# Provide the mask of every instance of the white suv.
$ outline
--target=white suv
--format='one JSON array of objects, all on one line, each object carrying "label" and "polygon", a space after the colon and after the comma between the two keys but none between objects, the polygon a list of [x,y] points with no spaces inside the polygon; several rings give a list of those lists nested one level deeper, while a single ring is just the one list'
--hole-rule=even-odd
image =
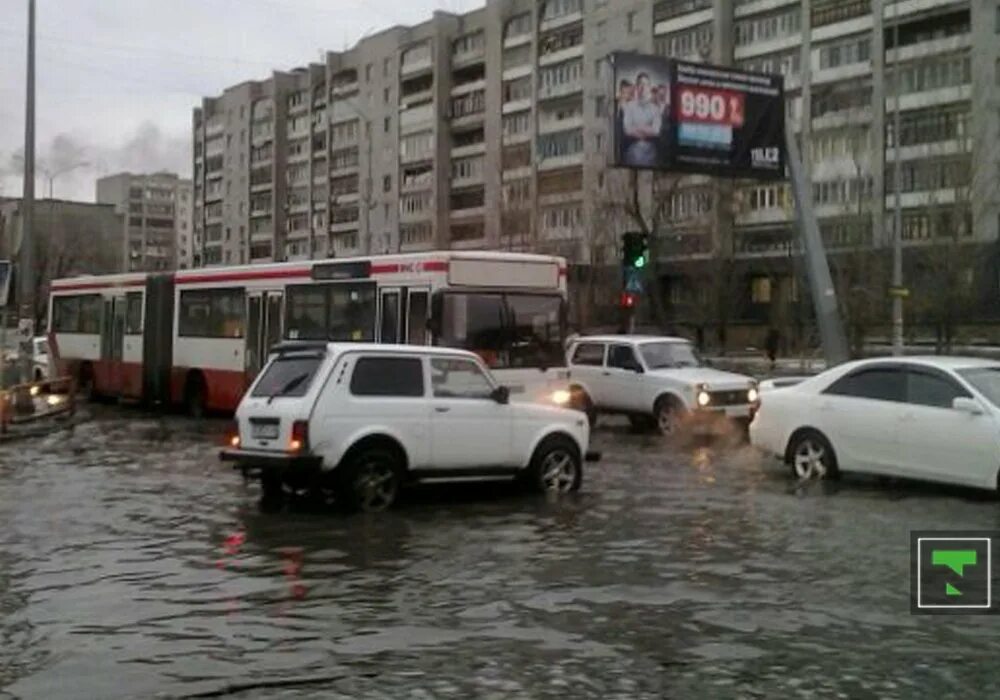
[{"label": "white suv", "polygon": [[690,342],[683,338],[629,335],[576,337],[568,350],[571,388],[575,405],[582,406],[593,424],[598,413],[620,413],[628,415],[634,427],[642,428],[654,425],[665,435],[674,435],[688,419],[713,419],[721,417],[749,421],[759,400],[756,381],[744,375],[721,371],[704,366]]},{"label": "white suv", "polygon": [[346,501],[353,509],[380,511],[392,505],[406,481],[479,477],[519,477],[544,492],[571,492],[581,487],[583,458],[596,459],[598,455],[588,452],[589,426],[583,413],[553,405],[510,403],[507,388],[498,385],[474,353],[444,348],[358,344],[286,343],[279,346],[236,410],[236,430],[221,456],[249,476],[259,476],[263,490],[262,507],[280,506],[287,491],[305,491]]}]

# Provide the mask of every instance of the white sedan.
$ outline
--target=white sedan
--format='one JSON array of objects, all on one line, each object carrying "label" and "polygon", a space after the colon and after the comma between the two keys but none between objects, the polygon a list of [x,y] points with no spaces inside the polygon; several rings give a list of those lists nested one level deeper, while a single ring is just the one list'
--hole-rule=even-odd
[{"label": "white sedan", "polygon": [[847,363],[790,386],[762,393],[761,403],[749,430],[751,444],[785,461],[798,478],[831,478],[839,472],[856,472],[949,483],[994,490],[1000,485],[1000,362],[971,358],[934,356],[872,359]]}]

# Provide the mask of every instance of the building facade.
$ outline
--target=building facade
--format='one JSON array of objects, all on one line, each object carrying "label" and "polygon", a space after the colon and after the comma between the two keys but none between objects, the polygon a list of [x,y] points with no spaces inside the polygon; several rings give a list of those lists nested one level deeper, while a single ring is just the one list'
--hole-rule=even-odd
[{"label": "building facade", "polygon": [[[343,52],[328,52],[325,62],[228,89],[194,110],[194,266],[444,248],[492,248],[560,253],[584,269],[613,268],[620,233],[645,225],[654,233],[658,293],[670,319],[683,326],[786,325],[808,305],[796,262],[794,211],[788,184],[629,173],[605,169],[612,104],[608,53],[622,49],[784,74],[789,125],[799,138],[824,239],[852,302],[862,308],[882,304],[883,292],[867,280],[881,274],[893,233],[898,139],[901,227],[909,266],[921,267],[917,251],[958,230],[957,244],[993,245],[997,238],[999,20],[995,3],[975,0],[488,0],[484,8],[460,15],[438,12],[420,26],[388,28]],[[590,289],[583,306],[599,305],[609,292]]]},{"label": "building facade", "polygon": [[119,173],[100,178],[96,186],[97,203],[110,204],[123,216],[123,270],[128,271],[146,271],[169,270],[194,264],[190,249],[192,206],[192,183],[171,173],[136,174]]}]

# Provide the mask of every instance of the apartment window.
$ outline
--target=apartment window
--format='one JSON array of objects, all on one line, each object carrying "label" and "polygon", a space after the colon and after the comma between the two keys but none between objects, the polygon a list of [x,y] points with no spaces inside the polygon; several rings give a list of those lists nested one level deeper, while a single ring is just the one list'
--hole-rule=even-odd
[{"label": "apartment window", "polygon": [[350,167],[356,167],[359,163],[359,151],[356,146],[348,148],[333,151],[330,156],[330,169],[333,170]]},{"label": "apartment window", "polygon": [[505,205],[517,207],[530,201],[531,197],[531,178],[521,178],[503,183],[503,201]]},{"label": "apartment window", "polygon": [[251,213],[261,213],[270,214],[272,209],[272,194],[268,192],[252,194],[250,200],[250,207]]},{"label": "apartment window", "polygon": [[552,88],[577,82],[581,79],[583,71],[582,70],[583,64],[581,59],[575,59],[558,64],[554,66],[544,68],[539,71],[539,83],[542,88]]},{"label": "apartment window", "polygon": [[571,14],[581,12],[582,8],[582,0],[547,0],[542,7],[541,18],[543,21],[556,19]]},{"label": "apartment window", "polygon": [[600,153],[604,153],[604,134],[600,132],[595,134],[595,152]]},{"label": "apartment window", "polygon": [[530,76],[504,81],[502,87],[503,93],[503,101],[507,102],[523,100],[531,98],[531,93],[532,85]]},{"label": "apartment window", "polygon": [[449,199],[449,205],[451,210],[460,210],[483,207],[485,203],[485,192],[481,186],[476,188],[455,190],[451,192]]},{"label": "apartment window", "polygon": [[457,132],[453,132],[452,137],[452,148],[461,148],[481,144],[485,142],[485,132],[484,128],[481,127],[470,130]]},{"label": "apartment window", "polygon": [[422,193],[403,195],[399,201],[400,214],[412,215],[421,213],[432,208],[432,197],[430,193]]},{"label": "apartment window", "polygon": [[424,188],[429,187],[433,182],[434,171],[432,165],[428,164],[419,165],[408,167],[403,169],[401,175],[401,187],[405,189]]},{"label": "apartment window", "polygon": [[451,98],[451,114],[452,118],[458,118],[475,114],[482,113],[485,109],[485,90],[478,90],[461,96]]},{"label": "apartment window", "polygon": [[401,62],[404,67],[412,64],[430,60],[431,54],[429,43],[425,42],[409,48],[403,51],[401,57]]},{"label": "apartment window", "polygon": [[813,97],[811,104],[812,118],[817,118],[829,113],[866,108],[871,107],[872,91],[870,81],[866,81],[859,86],[855,82],[845,83],[824,91],[818,91]]},{"label": "apartment window", "polygon": [[304,104],[305,104],[307,95],[305,91],[298,91],[289,95],[287,99],[287,104],[290,109],[295,108]]},{"label": "apartment window", "polygon": [[386,134],[390,133],[391,129],[391,117],[384,117],[384,122],[383,127]]},{"label": "apartment window", "polygon": [[626,25],[628,33],[632,34],[637,32],[638,30],[637,12],[631,11],[627,13],[626,21]]},{"label": "apartment window", "polygon": [[582,153],[584,149],[583,129],[574,129],[566,131],[543,135],[538,140],[538,154],[542,159],[559,157]]},{"label": "apartment window", "polygon": [[596,118],[603,118],[607,116],[607,105],[605,96],[599,95],[594,98],[594,108],[595,106],[594,114]]},{"label": "apartment window", "polygon": [[432,153],[434,144],[433,133],[428,131],[407,135],[400,140],[400,155],[407,158],[428,156]]},{"label": "apartment window", "polygon": [[840,66],[866,62],[870,60],[871,44],[869,37],[863,36],[825,45],[819,48],[819,61],[820,69],[836,68]]},{"label": "apartment window", "polygon": [[769,15],[755,17],[736,22],[735,27],[736,46],[743,46],[777,39],[794,35],[800,31],[800,8],[796,7],[793,9]]},{"label": "apartment window", "polygon": [[355,194],[359,193],[359,178],[357,174],[343,176],[330,179],[330,195],[334,197]]},{"label": "apartment window", "polygon": [[524,13],[515,16],[508,20],[504,27],[503,36],[504,40],[525,35],[530,34],[532,30],[532,19],[530,13]]},{"label": "apartment window", "polygon": [[583,223],[582,205],[578,204],[544,208],[541,212],[542,229],[547,233],[571,233],[581,227]]},{"label": "apartment window", "polygon": [[273,223],[271,218],[267,217],[255,218],[250,220],[250,235],[252,236],[262,234],[268,234],[272,232]]},{"label": "apartment window", "polygon": [[[970,158],[966,156],[957,158],[918,160],[902,162],[900,166],[900,188],[902,192],[928,191],[963,188],[969,185],[972,166]],[[894,168],[887,167],[885,179],[885,192],[894,191]]]},{"label": "apartment window", "polygon": [[656,38],[654,42],[654,52],[660,55],[678,57],[687,56],[701,52],[704,47],[711,47],[713,39],[713,29],[711,23],[706,23],[687,30],[672,33]]},{"label": "apartment window", "polygon": [[386,57],[383,61],[383,77],[389,77],[391,72],[391,67],[392,63],[391,58]]},{"label": "apartment window", "polygon": [[816,27],[839,22],[871,13],[871,0],[816,0],[811,7],[811,26]]},{"label": "apartment window", "polygon": [[[955,54],[950,56],[939,56],[902,65],[898,68],[899,94],[908,94],[964,85],[971,82],[971,57],[967,54]],[[891,73],[886,76],[886,95],[892,95],[896,92],[894,75]]]},{"label": "apartment window", "polygon": [[484,158],[482,155],[473,157],[453,159],[451,165],[451,177],[454,179],[463,179],[477,177],[481,177],[483,172]]},{"label": "apartment window", "polygon": [[712,0],[661,0],[654,5],[654,22],[659,22],[679,16],[710,8],[712,4]]},{"label": "apartment window", "polygon": [[359,218],[359,208],[356,204],[343,206],[333,207],[330,212],[330,224],[340,224],[356,222]]},{"label": "apartment window", "polygon": [[606,37],[606,22],[602,20],[597,23],[596,28],[596,39],[599,43],[605,41]]},{"label": "apartment window", "polygon": [[774,209],[783,209],[790,204],[790,192],[787,186],[783,184],[775,184],[763,186],[756,186],[744,191],[744,201],[749,211],[758,211]]},{"label": "apartment window", "polygon": [[241,120],[245,119],[246,113],[246,109],[245,105],[241,105],[239,111],[239,115]]},{"label": "apartment window", "polygon": [[772,299],[772,283],[770,277],[765,277],[760,276],[751,278],[751,302],[755,304],[770,304]]},{"label": "apartment window", "polygon": [[450,234],[451,240],[455,241],[478,240],[483,238],[485,234],[485,229],[484,222],[480,220],[478,221],[455,223],[450,226]]},{"label": "apartment window", "polygon": [[531,60],[531,44],[524,44],[513,48],[504,50],[502,58],[502,64],[504,69],[530,64]]},{"label": "apartment window", "polygon": [[485,39],[483,31],[479,31],[462,36],[455,40],[452,45],[452,55],[457,56],[482,51],[485,44]]},{"label": "apartment window", "polygon": [[391,89],[387,86],[383,91],[383,101],[386,105],[390,102],[391,96]]},{"label": "apartment window", "polygon": [[819,205],[853,204],[857,202],[871,197],[873,189],[873,181],[871,175],[866,175],[860,178],[855,178],[813,182],[814,202]]},{"label": "apartment window", "polygon": [[330,136],[333,143],[343,142],[349,142],[357,139],[359,131],[359,120],[354,120],[335,124],[331,127]]},{"label": "apartment window", "polygon": [[372,79],[372,72],[373,66],[371,63],[367,63],[365,69],[365,81],[370,83]]},{"label": "apartment window", "polygon": [[432,225],[428,222],[417,222],[419,223],[406,224],[400,225],[400,241],[401,245],[415,245],[430,242],[432,238]]},{"label": "apartment window", "polygon": [[583,27],[579,25],[572,27],[552,32],[545,35],[539,41],[539,55],[543,56],[577,46],[583,44]]},{"label": "apartment window", "polygon": [[308,150],[307,148],[308,138],[303,138],[288,142],[288,155],[293,157],[306,154]]},{"label": "apartment window", "polygon": [[[900,145],[904,146],[957,139],[964,140],[969,136],[968,123],[970,116],[970,107],[968,103],[963,103],[904,112],[900,116]],[[889,118],[886,130],[886,147],[894,147],[894,122]]]},{"label": "apartment window", "polygon": [[309,178],[309,167],[307,163],[289,165],[286,171],[286,182],[290,184],[306,182]]},{"label": "apartment window", "polygon": [[383,178],[383,192],[387,193],[391,192],[392,188],[392,179],[391,175],[384,175]]},{"label": "apartment window", "polygon": [[800,74],[801,52],[798,48],[787,51],[764,55],[740,61],[738,65],[743,69],[752,72],[771,74],[780,74],[787,77],[792,77]]}]

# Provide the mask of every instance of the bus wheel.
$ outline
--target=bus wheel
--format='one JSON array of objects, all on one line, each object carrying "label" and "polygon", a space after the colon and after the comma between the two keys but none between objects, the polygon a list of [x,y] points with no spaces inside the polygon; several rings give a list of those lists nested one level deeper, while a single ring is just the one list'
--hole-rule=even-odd
[{"label": "bus wheel", "polygon": [[187,414],[193,418],[200,419],[204,417],[206,413],[206,391],[204,381],[200,375],[192,375],[188,380],[185,389],[185,396],[184,403]]}]

